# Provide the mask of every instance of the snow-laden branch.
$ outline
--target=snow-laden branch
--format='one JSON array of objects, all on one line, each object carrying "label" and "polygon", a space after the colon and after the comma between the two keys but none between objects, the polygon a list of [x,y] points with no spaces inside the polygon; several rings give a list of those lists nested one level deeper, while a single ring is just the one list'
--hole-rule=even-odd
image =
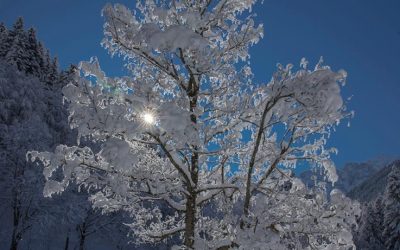
[{"label": "snow-laden branch", "polygon": [[[307,200],[305,188],[287,172],[295,167],[301,160],[322,168],[332,181],[338,179],[330,155],[336,151],[326,147],[327,139],[338,123],[348,115],[340,91],[346,77],[344,70],[336,72],[319,62],[313,70],[307,68],[308,61],[302,59],[299,71],[294,71],[293,65],[279,66],[268,83],[254,83],[251,68],[248,64],[249,48],[263,36],[262,25],[256,25],[251,12],[256,0],[225,0],[173,1],[161,0],[157,1],[137,1],[133,12],[121,4],[108,5],[103,9],[105,37],[102,44],[113,55],[117,54],[123,56],[131,73],[130,77],[109,77],[102,71],[96,58],[81,63],[72,82],[62,89],[68,103],[70,127],[78,129],[79,137],[89,142],[87,147],[61,145],[53,152],[32,153],[32,157],[40,159],[45,165],[44,173],[47,181],[45,193],[49,195],[62,192],[72,181],[96,191],[90,198],[94,205],[107,211],[125,210],[131,214],[133,221],[130,225],[138,242],[153,242],[179,234],[186,248],[206,249],[221,245],[253,249],[265,244],[284,249],[283,244],[289,238],[298,244],[302,234],[309,237],[310,245],[320,246],[307,224],[315,218],[338,224],[347,232],[351,225],[339,221],[340,211],[322,217],[320,211],[328,211],[329,202],[318,197]],[[323,223],[322,235],[337,243],[337,229]],[[65,177],[61,181],[52,175],[61,169]],[[343,198],[343,204],[351,203]]]}]

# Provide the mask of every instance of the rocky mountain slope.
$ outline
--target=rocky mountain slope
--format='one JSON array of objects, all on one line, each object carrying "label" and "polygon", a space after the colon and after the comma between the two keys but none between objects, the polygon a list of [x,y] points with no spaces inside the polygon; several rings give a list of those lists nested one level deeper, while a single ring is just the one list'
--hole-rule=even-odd
[{"label": "rocky mountain slope", "polygon": [[[397,158],[393,157],[380,157],[366,162],[358,163],[348,163],[342,168],[338,168],[337,171],[339,179],[332,187],[331,183],[327,184],[328,191],[333,188],[337,188],[341,190],[351,198],[361,201],[368,201],[375,198],[384,191],[390,169],[389,165]],[[321,173],[310,170],[300,173],[300,177],[308,187],[312,187],[314,184],[314,177],[321,181],[324,177]]]},{"label": "rocky mountain slope", "polygon": [[376,173],[371,176],[358,185],[349,190],[347,194],[350,198],[358,200],[362,202],[371,201],[384,192],[389,174],[391,170],[391,165],[387,165]]}]

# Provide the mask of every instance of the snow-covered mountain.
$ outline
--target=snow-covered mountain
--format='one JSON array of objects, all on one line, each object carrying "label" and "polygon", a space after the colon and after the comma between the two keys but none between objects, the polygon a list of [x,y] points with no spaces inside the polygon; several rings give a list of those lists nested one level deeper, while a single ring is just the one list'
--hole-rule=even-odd
[{"label": "snow-covered mountain", "polygon": [[350,198],[355,199],[362,202],[371,201],[384,192],[387,182],[388,176],[391,170],[391,165],[389,164],[384,167],[377,172],[372,175],[361,183],[353,188],[346,193]]},{"label": "snow-covered mountain", "polygon": [[[364,162],[358,163],[354,162],[345,164],[344,168],[338,168],[337,173],[339,177],[338,181],[334,184],[334,188],[340,189],[354,199],[358,199],[365,201],[373,198],[384,190],[386,181],[387,174],[390,172],[388,165],[396,159],[395,157],[380,157]],[[322,174],[311,170],[308,170],[301,173],[300,177],[307,186],[310,187],[314,186],[313,176],[316,176],[318,180],[322,180],[324,178]],[[332,185],[328,185],[327,188],[332,189]],[[368,189],[364,188],[368,186]]]},{"label": "snow-covered mountain", "polygon": [[386,166],[361,184],[351,190],[347,195],[362,202],[362,211],[358,220],[358,228],[353,234],[355,238],[355,243],[358,249],[372,250],[381,249],[400,249],[400,219],[400,160],[396,160]]}]

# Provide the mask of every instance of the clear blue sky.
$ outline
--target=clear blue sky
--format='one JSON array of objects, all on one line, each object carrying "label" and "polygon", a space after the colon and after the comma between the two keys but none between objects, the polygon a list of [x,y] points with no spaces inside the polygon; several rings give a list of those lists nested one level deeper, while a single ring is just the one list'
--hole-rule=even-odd
[{"label": "clear blue sky", "polygon": [[[334,158],[338,167],[349,161],[364,161],[380,155],[400,155],[400,4],[400,0],[337,0],[333,1],[321,0],[265,0],[263,5],[258,5],[254,10],[258,15],[257,20],[265,25],[265,38],[252,49],[252,65],[258,81],[265,81],[269,80],[277,62],[298,64],[301,58],[305,57],[312,63],[316,63],[319,57],[323,56],[326,63],[336,70],[344,69],[349,73],[348,82],[342,93],[346,97],[353,96],[349,107],[357,113],[349,128],[343,123],[332,136],[329,144],[339,149],[339,155]],[[120,2],[132,7],[136,1],[70,0],[0,0],[0,20],[11,26],[18,16],[23,16],[27,27],[33,26],[37,29],[39,38],[53,54],[58,56],[62,67],[72,63],[76,64],[82,60],[87,60],[92,56],[98,56],[102,66],[108,74],[119,75],[123,72],[121,60],[110,58],[101,46],[103,20],[100,13],[106,2]]]}]

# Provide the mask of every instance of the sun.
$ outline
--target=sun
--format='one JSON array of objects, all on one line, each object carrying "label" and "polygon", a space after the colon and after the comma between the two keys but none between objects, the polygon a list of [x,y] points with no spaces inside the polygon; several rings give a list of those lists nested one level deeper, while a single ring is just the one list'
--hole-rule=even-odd
[{"label": "sun", "polygon": [[142,120],[148,125],[154,125],[156,121],[155,115],[153,113],[149,112],[144,112],[142,115]]}]

